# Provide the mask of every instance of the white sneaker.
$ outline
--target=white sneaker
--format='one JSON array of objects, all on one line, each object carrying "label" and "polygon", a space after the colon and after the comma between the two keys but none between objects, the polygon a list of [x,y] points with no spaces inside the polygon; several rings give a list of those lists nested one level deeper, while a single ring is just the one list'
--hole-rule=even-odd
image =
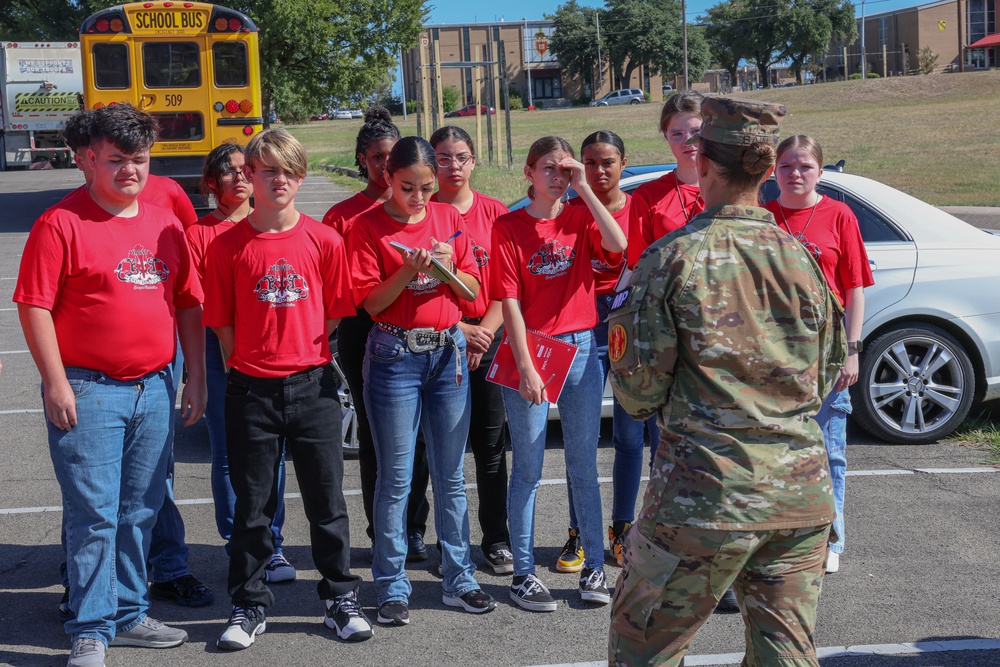
[{"label": "white sneaker", "polygon": [[263,608],[258,606],[243,607],[239,606],[234,606],[226,629],[217,642],[217,648],[228,650],[239,650],[247,648],[254,643],[256,636],[264,632],[266,628],[265,614]]},{"label": "white sneaker", "polygon": [[829,574],[838,572],[840,567],[840,554],[831,550],[828,554],[826,561],[826,573]]},{"label": "white sneaker", "polygon": [[67,667],[105,667],[105,646],[101,641],[91,638],[83,637],[74,640]]},{"label": "white sneaker", "polygon": [[281,553],[274,553],[265,568],[265,580],[269,583],[287,582],[296,580],[296,570]]}]

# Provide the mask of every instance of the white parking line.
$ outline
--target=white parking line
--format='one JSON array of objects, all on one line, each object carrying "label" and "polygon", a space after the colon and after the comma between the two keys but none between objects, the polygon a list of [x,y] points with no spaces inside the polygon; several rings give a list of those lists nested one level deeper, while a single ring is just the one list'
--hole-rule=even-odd
[{"label": "white parking line", "polygon": [[[818,658],[859,657],[877,655],[904,655],[959,651],[982,650],[1000,650],[1000,639],[962,639],[960,640],[925,641],[907,643],[825,647],[817,649]],[[733,665],[741,664],[744,653],[730,653],[709,655],[686,655],[684,664],[688,667],[699,667]],[[533,667],[599,667],[607,665],[606,661],[571,663],[544,665],[537,665]]]},{"label": "white parking line", "polygon": [[[848,471],[847,475],[862,476],[880,476],[909,475],[916,474],[911,470],[870,470]],[[29,507],[27,508],[14,508],[0,509],[0,515],[25,514],[61,511],[61,507]],[[962,473],[971,474],[987,472],[1000,472],[998,468],[962,468],[960,469],[923,469],[919,471],[931,474],[936,470],[942,473]],[[176,505],[196,505],[211,504],[215,501],[211,498],[198,498],[176,500]],[[541,479],[539,483],[542,486],[557,485],[565,485],[567,482],[565,478]],[[345,496],[353,496],[362,494],[360,489],[350,489],[343,492]],[[613,477],[598,477],[598,483],[607,484],[612,482]],[[286,493],[285,499],[298,499],[302,497],[300,493]],[[465,488],[474,489],[478,486],[474,483],[468,483]],[[649,481],[649,476],[643,476],[640,481]],[[1,414],[15,411],[0,411]]]},{"label": "white parking line", "polygon": [[0,351],[0,355],[23,354],[31,352],[26,349],[21,350],[14,350]]}]

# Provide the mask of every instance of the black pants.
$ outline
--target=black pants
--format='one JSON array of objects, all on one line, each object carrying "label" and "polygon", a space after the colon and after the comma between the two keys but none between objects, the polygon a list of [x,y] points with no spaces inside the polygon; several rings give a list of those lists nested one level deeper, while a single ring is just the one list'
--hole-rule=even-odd
[{"label": "black pants", "polygon": [[[378,468],[373,439],[363,396],[364,381],[363,376],[363,367],[368,335],[375,324],[366,310],[359,309],[356,316],[344,318],[337,328],[337,341],[340,365],[347,379],[358,421],[359,459],[363,503],[367,521],[366,534],[374,541],[373,518],[373,507]],[[418,433],[414,461],[414,467],[407,507],[407,533],[425,534],[430,507],[427,497],[429,474],[426,453],[426,445],[422,436]]]},{"label": "black pants", "polygon": [[497,334],[489,350],[483,356],[479,367],[470,374],[471,402],[471,416],[469,442],[475,460],[477,488],[479,503],[479,521],[483,536],[481,545],[485,554],[497,543],[510,544],[507,516],[507,498],[508,476],[506,449],[507,442],[505,424],[505,414],[501,386],[487,380],[486,375],[498,348],[502,335],[502,328]]},{"label": "black pants", "polygon": [[273,552],[271,525],[277,506],[277,472],[284,443],[292,456],[310,532],[313,560],[322,578],[318,585],[319,598],[326,600],[358,588],[361,580],[349,571],[350,539],[348,515],[342,489],[343,467],[340,406],[337,394],[337,382],[331,366],[322,366],[281,378],[255,378],[234,370],[230,371],[225,407],[228,455],[231,480],[236,496],[228,585],[228,591],[235,605],[272,605],[274,598],[264,581],[264,569]]}]

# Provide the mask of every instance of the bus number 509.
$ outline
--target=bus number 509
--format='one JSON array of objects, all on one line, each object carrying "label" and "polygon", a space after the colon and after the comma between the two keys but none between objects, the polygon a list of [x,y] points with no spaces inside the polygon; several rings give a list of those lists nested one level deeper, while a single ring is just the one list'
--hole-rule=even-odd
[{"label": "bus number 509", "polygon": [[174,107],[181,106],[182,102],[182,95],[176,94],[168,94],[164,96],[166,101],[166,106],[170,107]]}]

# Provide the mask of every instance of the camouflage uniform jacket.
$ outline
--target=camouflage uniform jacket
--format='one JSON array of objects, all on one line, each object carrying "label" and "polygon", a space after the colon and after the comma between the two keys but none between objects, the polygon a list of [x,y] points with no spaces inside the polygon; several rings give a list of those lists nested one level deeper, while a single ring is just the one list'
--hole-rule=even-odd
[{"label": "camouflage uniform jacket", "polygon": [[614,391],[623,408],[640,420],[657,413],[661,435],[638,527],[648,536],[655,524],[744,531],[783,529],[822,525],[834,521],[834,500],[822,434],[813,417],[829,393],[847,356],[841,311],[812,256],[762,208],[725,205],[705,212],[682,228],[655,242],[641,257],[628,288],[618,294],[609,318],[609,353]]}]

